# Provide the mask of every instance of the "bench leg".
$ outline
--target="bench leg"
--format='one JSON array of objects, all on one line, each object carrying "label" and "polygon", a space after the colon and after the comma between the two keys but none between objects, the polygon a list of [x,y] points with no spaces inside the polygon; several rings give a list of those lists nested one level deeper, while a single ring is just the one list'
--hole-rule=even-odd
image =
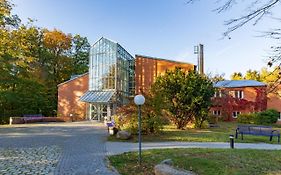
[{"label": "bench leg", "polygon": [[280,136],[278,136],[278,144],[280,144]]},{"label": "bench leg", "polygon": [[274,136],[270,136],[270,141],[272,141],[272,137]]},{"label": "bench leg", "polygon": [[241,137],[243,141],[243,133],[241,133]]}]

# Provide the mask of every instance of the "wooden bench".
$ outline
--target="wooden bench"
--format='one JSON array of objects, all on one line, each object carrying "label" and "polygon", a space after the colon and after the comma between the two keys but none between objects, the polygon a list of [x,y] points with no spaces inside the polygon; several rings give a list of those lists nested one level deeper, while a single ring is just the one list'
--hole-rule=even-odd
[{"label": "wooden bench", "polygon": [[27,123],[30,121],[42,121],[44,117],[43,116],[42,114],[24,114],[23,117],[24,122]]},{"label": "wooden bench", "polygon": [[278,143],[280,143],[280,132],[278,130],[274,130],[271,126],[264,126],[246,125],[238,125],[237,130],[236,128],[236,133],[235,138],[237,139],[239,134],[241,135],[242,141],[243,139],[243,135],[251,135],[264,136],[268,136],[270,137],[270,141],[272,141],[273,136],[277,136],[278,138]]}]

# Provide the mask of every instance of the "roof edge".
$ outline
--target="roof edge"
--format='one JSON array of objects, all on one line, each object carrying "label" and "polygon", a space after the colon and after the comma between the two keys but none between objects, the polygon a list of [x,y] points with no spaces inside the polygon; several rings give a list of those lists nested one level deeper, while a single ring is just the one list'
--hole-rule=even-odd
[{"label": "roof edge", "polygon": [[194,66],[195,64],[187,62],[179,61],[172,60],[168,59],[159,58],[157,57],[153,57],[145,55],[135,54],[135,57],[139,56],[137,57],[143,57],[151,59],[161,60],[164,61],[168,61],[178,63],[185,64],[189,64]]},{"label": "roof edge", "polygon": [[87,71],[86,73],[79,75],[76,77],[72,79],[70,79],[57,85],[57,87],[58,87],[72,81],[76,79],[84,76],[90,73],[88,72]]}]

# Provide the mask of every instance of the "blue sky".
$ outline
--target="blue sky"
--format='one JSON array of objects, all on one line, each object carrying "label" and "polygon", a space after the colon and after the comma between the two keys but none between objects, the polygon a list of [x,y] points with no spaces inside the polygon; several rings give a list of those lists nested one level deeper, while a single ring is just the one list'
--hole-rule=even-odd
[{"label": "blue sky", "polygon": [[[132,55],[139,54],[181,61],[189,62],[196,64],[196,60],[197,56],[193,54],[193,47],[199,43],[205,44],[205,72],[214,74],[218,73],[220,74],[225,73],[226,78],[235,71],[239,71],[244,72],[249,69],[259,69],[267,64],[265,60],[269,50],[270,46],[274,41],[257,36],[261,34],[259,32],[278,25],[272,20],[267,18],[259,22],[257,26],[249,25],[245,28],[238,30],[231,34],[231,39],[222,39],[222,33],[227,29],[223,24],[225,20],[238,15],[246,9],[239,6],[228,12],[221,14],[217,14],[211,11],[217,6],[211,1],[200,1],[192,5],[185,4],[186,0],[95,0],[12,0],[15,5],[14,12],[19,15],[22,19],[32,18],[37,20],[36,25],[50,29],[60,29],[66,33],[79,34],[87,37],[92,44],[102,36],[118,42]],[[277,7],[273,14],[280,17],[281,8]]]}]

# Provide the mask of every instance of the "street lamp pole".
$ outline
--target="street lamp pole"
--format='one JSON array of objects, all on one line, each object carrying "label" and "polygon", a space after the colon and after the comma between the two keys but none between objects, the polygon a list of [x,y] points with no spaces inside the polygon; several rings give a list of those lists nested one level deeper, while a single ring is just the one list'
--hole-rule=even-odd
[{"label": "street lamp pole", "polygon": [[140,166],[141,164],[141,105],[143,105],[145,101],[145,99],[143,95],[136,95],[134,98],[134,102],[138,107],[138,132],[139,140],[138,138],[139,144],[139,154],[138,161]]},{"label": "street lamp pole", "polygon": [[137,126],[139,126],[138,130],[138,134],[139,140],[138,138],[139,142],[139,158],[138,156],[139,166],[141,163],[141,144],[142,140],[141,135],[141,105],[138,105],[138,117],[139,125]]}]

